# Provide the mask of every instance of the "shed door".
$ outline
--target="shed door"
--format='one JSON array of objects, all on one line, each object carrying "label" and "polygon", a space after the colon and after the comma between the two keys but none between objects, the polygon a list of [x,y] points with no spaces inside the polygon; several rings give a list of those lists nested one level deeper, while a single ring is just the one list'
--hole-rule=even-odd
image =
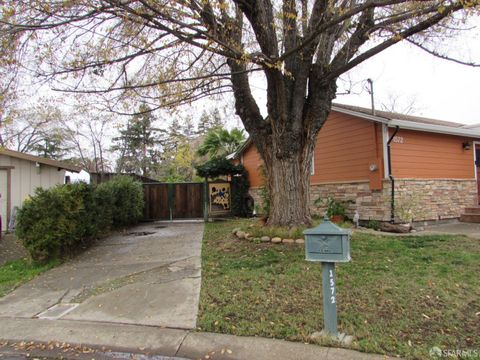
[{"label": "shed door", "polygon": [[475,160],[476,170],[477,188],[477,192],[478,202],[480,205],[480,145],[475,144]]},{"label": "shed door", "polygon": [[7,175],[8,171],[6,170],[0,170],[0,213],[2,224],[2,231],[4,231],[8,228],[7,209],[8,187],[8,177]]}]

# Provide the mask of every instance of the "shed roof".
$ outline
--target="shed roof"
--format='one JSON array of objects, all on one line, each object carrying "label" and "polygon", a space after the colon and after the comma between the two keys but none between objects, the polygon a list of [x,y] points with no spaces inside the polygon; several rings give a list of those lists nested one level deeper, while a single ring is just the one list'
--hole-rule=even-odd
[{"label": "shed roof", "polygon": [[16,151],[3,148],[4,149],[0,148],[0,155],[4,155],[19,159],[25,160],[37,163],[59,168],[60,169],[64,169],[73,172],[79,173],[82,169],[79,167],[63,162],[46,158],[33,155]]}]

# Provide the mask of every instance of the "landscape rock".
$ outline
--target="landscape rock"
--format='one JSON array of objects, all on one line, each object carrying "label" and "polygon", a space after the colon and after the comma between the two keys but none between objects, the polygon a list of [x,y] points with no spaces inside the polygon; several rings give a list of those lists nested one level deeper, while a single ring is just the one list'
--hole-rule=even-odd
[{"label": "landscape rock", "polygon": [[300,244],[304,244],[304,239],[300,238],[299,239],[295,239],[295,243]]},{"label": "landscape rock", "polygon": [[263,242],[270,242],[271,238],[270,240],[270,237],[266,236],[263,236],[259,239]]},{"label": "landscape rock", "polygon": [[337,334],[339,335],[333,336],[323,330],[320,332],[316,332],[311,335],[310,334],[310,339],[316,341],[323,339],[332,340],[342,345],[346,346],[350,346],[353,341],[353,336],[347,335],[343,333],[341,333]]},{"label": "landscape rock", "polygon": [[245,233],[244,231],[238,231],[237,230],[236,235],[239,239],[244,239],[246,234]]},{"label": "landscape rock", "polygon": [[291,244],[292,244],[296,241],[293,239],[283,239],[282,242],[284,243]]},{"label": "landscape rock", "polygon": [[380,230],[385,232],[400,233],[406,233],[410,232],[411,226],[410,224],[393,224],[385,222],[381,222],[383,223],[380,223]]},{"label": "landscape rock", "polygon": [[236,235],[237,232],[242,230],[239,228],[235,228],[232,230],[232,234],[235,235]]},{"label": "landscape rock", "polygon": [[271,240],[272,243],[281,243],[282,241],[283,240],[279,237],[273,237]]}]

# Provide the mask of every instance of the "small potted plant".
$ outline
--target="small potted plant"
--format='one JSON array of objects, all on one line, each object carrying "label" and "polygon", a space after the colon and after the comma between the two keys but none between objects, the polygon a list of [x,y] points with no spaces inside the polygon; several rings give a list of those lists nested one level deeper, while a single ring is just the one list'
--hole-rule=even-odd
[{"label": "small potted plant", "polygon": [[315,201],[315,205],[319,206],[326,206],[326,214],[331,221],[335,223],[340,223],[345,220],[346,210],[346,206],[345,202],[336,200],[333,197],[329,196],[325,199],[320,198]]}]

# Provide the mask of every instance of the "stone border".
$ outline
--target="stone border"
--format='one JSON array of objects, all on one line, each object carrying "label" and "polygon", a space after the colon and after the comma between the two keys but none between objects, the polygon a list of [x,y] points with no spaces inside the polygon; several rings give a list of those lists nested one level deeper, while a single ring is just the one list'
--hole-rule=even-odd
[{"label": "stone border", "polygon": [[265,243],[271,243],[278,244],[282,243],[285,244],[304,244],[304,239],[302,238],[297,239],[287,238],[283,239],[279,237],[274,237],[270,238],[269,236],[256,237],[250,236],[252,235],[247,232],[241,230],[241,229],[237,228],[233,230],[232,229],[232,234],[238,238],[238,239],[242,239],[251,241],[255,241]]}]

